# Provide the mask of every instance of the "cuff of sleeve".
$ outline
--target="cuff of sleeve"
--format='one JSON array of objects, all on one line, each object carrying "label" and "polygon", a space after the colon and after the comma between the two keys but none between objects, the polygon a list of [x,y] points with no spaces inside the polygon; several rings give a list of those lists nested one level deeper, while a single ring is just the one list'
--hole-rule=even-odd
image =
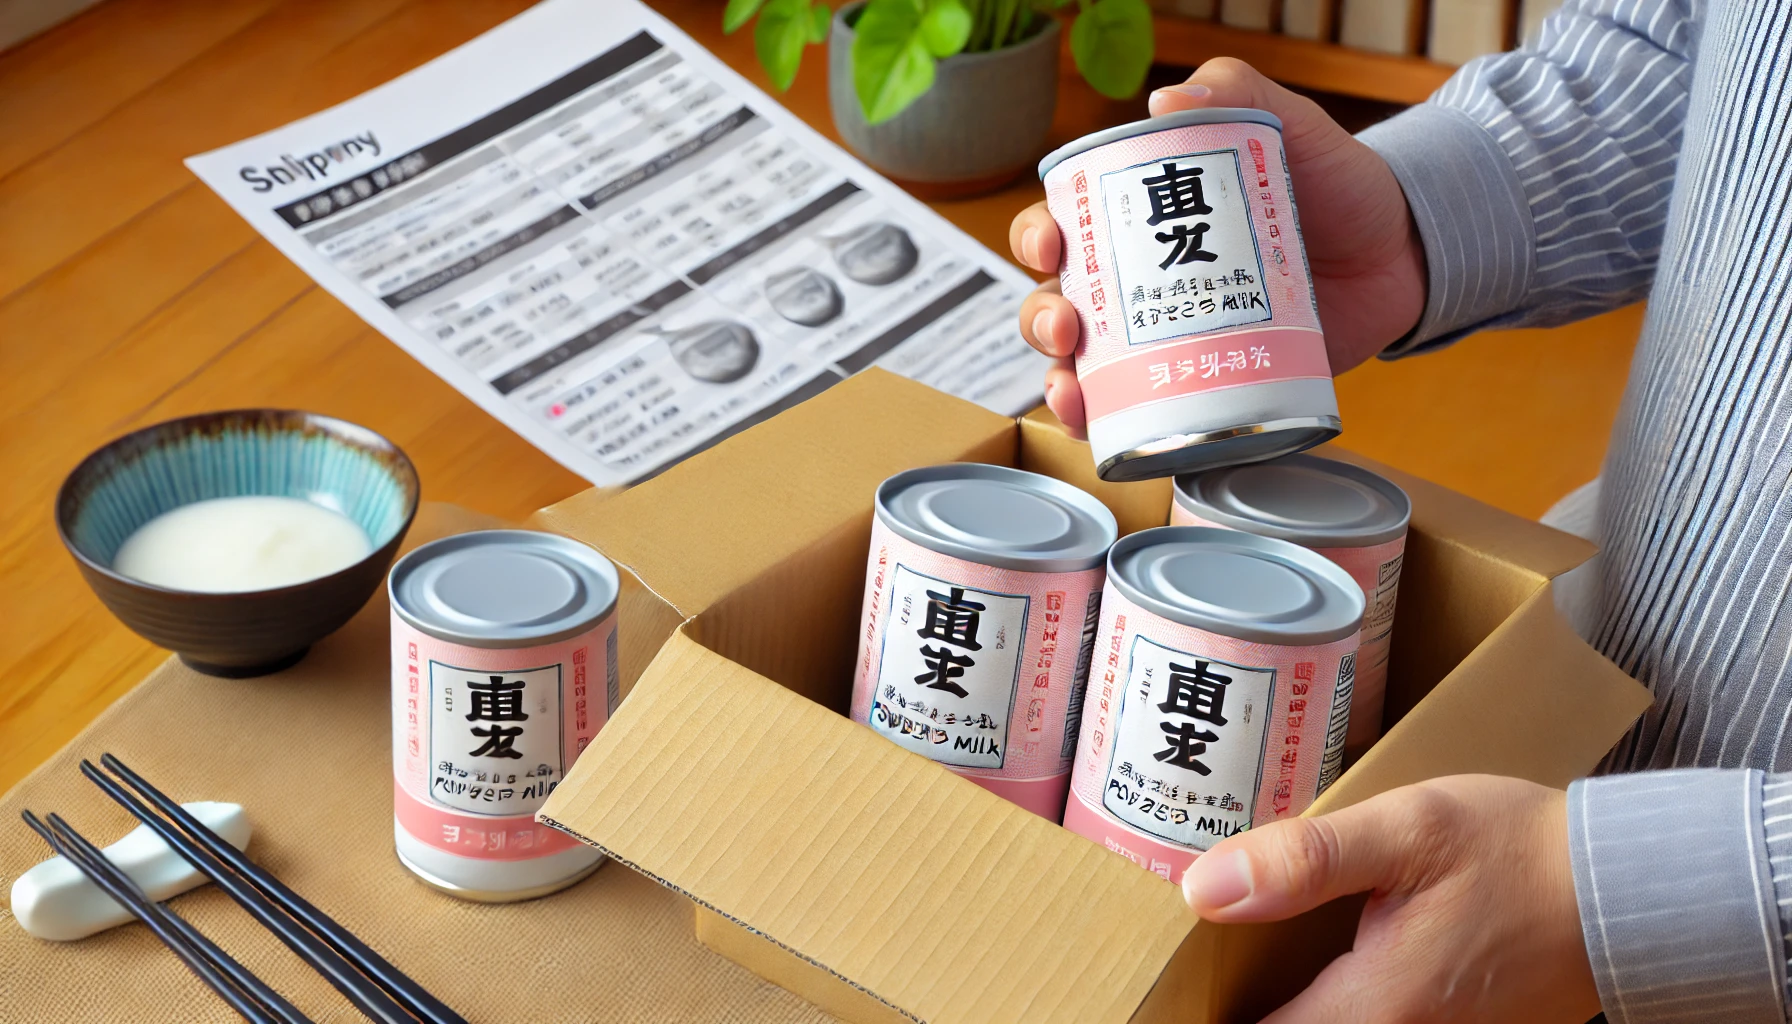
[{"label": "cuff of sleeve", "polygon": [[1445,345],[1517,309],[1528,291],[1535,271],[1535,226],[1516,171],[1502,147],[1484,128],[1458,110],[1426,102],[1364,131],[1357,136],[1386,160],[1406,195],[1428,262],[1428,294],[1425,310],[1415,330],[1383,352],[1383,358],[1393,358]]},{"label": "cuff of sleeve", "polygon": [[1720,1020],[1737,1024],[1784,1024],[1785,955],[1763,833],[1761,772],[1695,769],[1644,773],[1578,781],[1568,790],[1569,836],[1574,878],[1584,937],[1605,1013],[1611,1024],[1663,1024]]}]

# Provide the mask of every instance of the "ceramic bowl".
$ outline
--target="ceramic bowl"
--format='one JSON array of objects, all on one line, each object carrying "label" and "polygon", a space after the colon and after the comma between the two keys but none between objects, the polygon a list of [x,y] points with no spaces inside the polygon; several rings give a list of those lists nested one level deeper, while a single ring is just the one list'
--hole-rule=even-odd
[{"label": "ceramic bowl", "polygon": [[[60,536],[98,597],[128,627],[155,644],[173,650],[192,668],[210,674],[237,678],[265,674],[295,664],[312,644],[344,625],[379,587],[417,510],[420,486],[414,465],[400,449],[371,430],[331,417],[296,411],[254,409],[207,413],[161,423],[116,439],[84,459],[62,484],[54,510]],[[251,592],[207,593],[176,590],[141,582],[114,572],[110,566],[120,546],[139,526],[170,509],[200,500],[243,495],[287,496],[310,500],[348,516],[364,529],[375,547],[371,555],[336,573],[288,586]]]}]

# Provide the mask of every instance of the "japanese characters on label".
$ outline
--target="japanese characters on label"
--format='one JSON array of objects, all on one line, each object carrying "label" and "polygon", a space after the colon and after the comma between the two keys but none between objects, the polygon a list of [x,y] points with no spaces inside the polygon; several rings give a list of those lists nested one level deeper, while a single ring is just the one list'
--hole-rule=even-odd
[{"label": "japanese characters on label", "polygon": [[1166,647],[1135,635],[1102,797],[1103,806],[1127,825],[1181,846],[1202,850],[1251,826],[1274,694],[1276,673],[1273,668],[1240,666]]},{"label": "japanese characters on label", "polygon": [[[1128,342],[1137,345],[1268,320],[1272,317],[1262,263],[1245,196],[1236,151],[1230,149],[1158,159],[1100,176]],[[1218,374],[1223,368],[1190,365],[1189,373]],[[1247,347],[1241,353],[1247,362],[1253,357]]]},{"label": "japanese characters on label", "polygon": [[1355,679],[1355,665],[1357,654],[1353,653],[1344,656],[1341,662],[1327,727],[1318,791],[1323,793],[1342,772]]},{"label": "japanese characters on label", "polygon": [[1376,569],[1373,588],[1365,587],[1368,605],[1364,621],[1364,634],[1373,639],[1380,639],[1381,635],[1391,630],[1397,603],[1400,571],[1403,561],[1403,553],[1380,564]]},{"label": "japanese characters on label", "polygon": [[899,563],[893,573],[881,662],[869,719],[870,727],[905,748],[943,764],[984,769],[1002,768],[1005,759],[1031,598],[961,587],[917,572]]},{"label": "japanese characters on label", "polygon": [[561,666],[502,672],[461,668],[431,660],[429,664],[430,708],[429,759],[430,797],[437,804],[468,813],[495,816],[533,814],[557,785],[563,775]]},{"label": "japanese characters on label", "polygon": [[1079,737],[1088,681],[1093,659],[1095,640],[1100,615],[1102,591],[1098,589],[1090,594],[1086,604],[1084,621],[1079,642],[1079,652],[1068,700],[1060,758],[1068,765],[1074,754]]}]

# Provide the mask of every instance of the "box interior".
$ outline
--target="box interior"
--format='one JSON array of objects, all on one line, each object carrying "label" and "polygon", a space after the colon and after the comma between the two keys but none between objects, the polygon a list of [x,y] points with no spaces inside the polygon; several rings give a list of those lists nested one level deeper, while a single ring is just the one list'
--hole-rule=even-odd
[{"label": "box interior", "polygon": [[[865,374],[635,490],[600,502],[570,502],[543,512],[540,523],[596,544],[627,570],[634,604],[625,605],[623,676],[634,692],[544,808],[543,817],[695,900],[704,941],[852,1021],[1092,1021],[1237,1019],[1276,1005],[1350,943],[1354,906],[1346,900],[1294,922],[1258,928],[1197,927],[1173,885],[846,721],[871,525],[871,496],[878,482],[900,469],[949,461],[983,461],[1043,471],[1089,490],[1113,509],[1124,533],[1161,524],[1168,513],[1168,481],[1114,485],[1096,481],[1088,450],[1040,412],[1016,422],[886,374]],[[1559,786],[1588,769],[1640,711],[1639,688],[1570,633],[1553,608],[1548,579],[1589,556],[1591,545],[1370,463],[1408,489],[1416,505],[1396,622],[1387,737],[1339,780],[1315,809],[1335,808],[1399,784],[1455,771],[1496,770]]]}]

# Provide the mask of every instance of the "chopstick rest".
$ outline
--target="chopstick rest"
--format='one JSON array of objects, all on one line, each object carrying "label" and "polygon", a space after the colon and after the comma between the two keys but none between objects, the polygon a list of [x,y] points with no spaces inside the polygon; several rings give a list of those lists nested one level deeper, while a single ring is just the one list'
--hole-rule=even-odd
[{"label": "chopstick rest", "polygon": [[108,752],[101,762],[142,797],[142,801],[87,760],[80,763],[84,775],[156,832],[329,981],[372,1020],[406,1024],[418,1018],[428,1024],[468,1024],[462,1018],[335,921],[243,855]]},{"label": "chopstick rest", "polygon": [[81,769],[88,778],[171,845],[337,989],[369,1018],[386,1024],[413,1024],[412,1016],[341,957],[271,903],[265,896],[181,831],[156,814],[114,780],[100,772],[90,761],[82,760]]},{"label": "chopstick rest", "polygon": [[[124,874],[109,864],[97,851],[53,813],[47,826],[27,809],[21,818],[57,852],[89,877],[100,888],[125,907],[197,975],[245,1019],[255,1024],[282,1024],[230,977],[235,974],[253,976],[173,913],[146,898],[142,890]],[[227,971],[222,963],[228,962],[234,970]]]},{"label": "chopstick rest", "polygon": [[[58,856],[34,866],[17,877],[11,886],[10,903],[13,916],[27,933],[43,940],[74,941],[135,919],[129,910],[110,897],[69,859]],[[208,879],[145,825],[140,825],[103,850],[104,858],[136,883],[152,902],[163,901],[204,883]],[[252,828],[240,804],[196,800],[181,806],[237,849],[246,849]]]}]

